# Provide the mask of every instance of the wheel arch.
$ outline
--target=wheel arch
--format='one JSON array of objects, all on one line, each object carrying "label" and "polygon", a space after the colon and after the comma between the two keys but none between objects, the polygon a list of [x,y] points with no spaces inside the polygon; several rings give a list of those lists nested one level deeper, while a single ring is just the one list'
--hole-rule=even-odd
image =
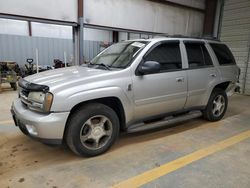
[{"label": "wheel arch", "polygon": [[120,128],[121,130],[125,130],[126,126],[126,118],[124,109],[123,105],[121,101],[118,97],[110,96],[111,97],[106,97],[93,99],[81,102],[72,107],[72,108],[70,111],[70,113],[67,119],[64,131],[64,138],[67,131],[68,125],[69,120],[72,114],[78,110],[79,110],[79,108],[87,104],[92,103],[100,103],[105,105],[113,109],[116,113],[119,119],[120,124]]},{"label": "wheel arch", "polygon": [[213,93],[211,92],[216,88],[224,89],[222,90],[226,91],[231,82],[232,81],[224,81],[226,82],[222,82],[214,86],[213,90],[210,92]]},{"label": "wheel arch", "polygon": [[207,91],[202,104],[203,106],[207,106],[207,104],[211,95],[215,88],[219,88],[224,90],[226,92],[231,82],[232,83],[231,81],[224,81],[222,82],[217,83],[213,86],[210,86],[208,90]]}]

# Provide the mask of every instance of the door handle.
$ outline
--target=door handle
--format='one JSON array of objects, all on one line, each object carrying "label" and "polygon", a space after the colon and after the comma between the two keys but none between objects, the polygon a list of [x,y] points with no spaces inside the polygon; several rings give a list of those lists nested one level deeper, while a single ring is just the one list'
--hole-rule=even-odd
[{"label": "door handle", "polygon": [[184,82],[184,77],[178,77],[180,78],[176,78],[176,82]]},{"label": "door handle", "polygon": [[211,77],[216,77],[216,74],[210,74]]}]

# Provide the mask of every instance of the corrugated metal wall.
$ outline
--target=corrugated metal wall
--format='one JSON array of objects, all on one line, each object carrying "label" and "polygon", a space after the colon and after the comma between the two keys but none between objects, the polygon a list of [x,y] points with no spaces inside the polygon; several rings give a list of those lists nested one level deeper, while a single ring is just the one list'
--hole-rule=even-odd
[{"label": "corrugated metal wall", "polygon": [[[73,41],[69,39],[48,38],[42,37],[36,37],[22,36],[12,35],[0,34],[0,61],[13,61],[17,62],[22,67],[26,62],[26,58],[33,58],[35,61],[35,49],[37,48],[39,52],[39,65],[53,65],[53,59],[59,59],[64,61],[64,51],[67,55],[67,61],[68,63],[72,57],[73,59]],[[84,41],[84,48],[85,60],[88,61],[94,57],[100,50],[100,46],[101,42],[95,41]]]},{"label": "corrugated metal wall", "polygon": [[250,0],[225,0],[221,30],[220,35],[220,39],[228,45],[231,49],[234,55],[238,65],[241,69],[240,81],[243,91],[245,90],[245,94],[250,94],[250,61],[249,56],[250,56],[249,52],[250,48]]},{"label": "corrugated metal wall", "polygon": [[25,64],[27,58],[33,58],[35,61],[35,49],[37,48],[39,52],[39,65],[52,65],[54,59],[59,59],[64,60],[64,50],[67,54],[68,58],[73,54],[73,44],[72,40],[66,39],[47,38],[43,37],[34,37],[24,36],[10,35],[0,34],[0,61],[14,61],[21,65]]},{"label": "corrugated metal wall", "polygon": [[84,60],[88,62],[89,61],[99,53],[101,49],[101,43],[103,42],[98,41],[94,41],[84,40]]}]

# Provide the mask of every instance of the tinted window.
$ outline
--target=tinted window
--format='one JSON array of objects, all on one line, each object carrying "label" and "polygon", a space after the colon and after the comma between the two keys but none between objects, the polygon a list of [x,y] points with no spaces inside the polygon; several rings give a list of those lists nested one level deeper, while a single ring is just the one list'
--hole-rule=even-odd
[{"label": "tinted window", "polygon": [[189,66],[189,68],[196,68],[213,65],[212,61],[208,52],[204,44],[202,43],[195,43],[191,42],[191,43],[186,42],[185,44],[188,58]]},{"label": "tinted window", "polygon": [[168,43],[161,44],[156,47],[145,57],[145,61],[156,61],[161,64],[161,68],[163,71],[170,70],[177,70],[182,68],[182,64],[180,51],[179,46],[179,42],[166,42]]},{"label": "tinted window", "polygon": [[209,54],[204,44],[202,45],[201,45],[204,58],[205,61],[205,65],[213,65],[213,63]]},{"label": "tinted window", "polygon": [[235,64],[235,60],[231,52],[227,46],[223,44],[219,44],[211,43],[210,44],[218,60],[220,65]]}]

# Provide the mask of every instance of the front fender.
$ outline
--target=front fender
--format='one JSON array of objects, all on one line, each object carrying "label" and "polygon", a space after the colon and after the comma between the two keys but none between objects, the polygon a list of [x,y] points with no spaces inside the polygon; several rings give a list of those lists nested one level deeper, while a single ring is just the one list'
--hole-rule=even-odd
[{"label": "front fender", "polygon": [[72,94],[66,97],[61,97],[59,96],[55,97],[51,110],[52,111],[58,112],[63,111],[69,111],[75,106],[80,103],[92,100],[97,99],[108,97],[114,97],[118,98],[121,102],[123,106],[125,114],[126,120],[127,121],[128,121],[132,118],[133,114],[133,107],[132,101],[130,95],[130,93],[125,93],[121,88],[113,86],[113,87],[98,88],[89,90],[81,91]]}]

